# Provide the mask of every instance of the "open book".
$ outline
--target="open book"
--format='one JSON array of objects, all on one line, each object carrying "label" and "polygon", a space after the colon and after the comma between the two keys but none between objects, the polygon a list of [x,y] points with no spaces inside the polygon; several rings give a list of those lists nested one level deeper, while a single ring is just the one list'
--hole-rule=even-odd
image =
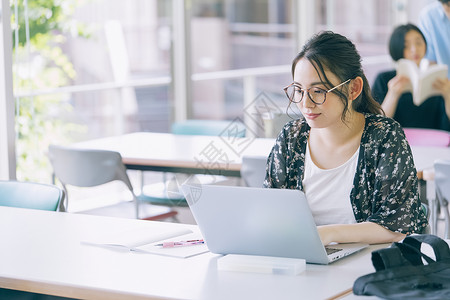
[{"label": "open book", "polygon": [[419,68],[413,61],[405,59],[400,59],[397,63],[397,75],[402,75],[410,78],[411,86],[406,90],[412,93],[413,97],[413,101],[415,105],[419,105],[431,96],[440,95],[441,93],[440,91],[431,87],[437,78],[447,78],[447,73],[448,65],[431,65],[425,70],[420,70]]},{"label": "open book", "polygon": [[134,251],[143,253],[147,253],[184,258],[207,252],[209,251],[206,244],[183,246],[169,248],[165,248],[155,245],[169,241],[186,241],[202,239],[200,232],[191,230],[191,229],[179,226],[173,227],[162,226],[156,223],[155,226],[132,229],[113,233],[107,236],[100,236],[80,242],[83,244],[98,246],[121,251]]}]

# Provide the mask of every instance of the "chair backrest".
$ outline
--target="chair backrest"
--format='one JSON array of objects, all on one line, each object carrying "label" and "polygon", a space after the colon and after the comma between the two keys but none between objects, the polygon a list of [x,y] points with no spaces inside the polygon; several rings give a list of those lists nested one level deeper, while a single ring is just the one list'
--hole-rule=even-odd
[{"label": "chair backrest", "polygon": [[[424,213],[425,214],[428,221],[430,220],[430,210],[428,206],[428,204],[422,203],[421,204],[421,208]],[[422,231],[421,233],[424,234],[430,234],[431,232],[430,222]]]},{"label": "chair backrest", "polygon": [[192,119],[173,123],[171,131],[175,134],[186,135],[197,135],[216,136],[223,135],[239,137],[245,137],[246,129],[245,125],[243,123],[235,121],[219,120],[202,120]]},{"label": "chair backrest", "polygon": [[445,199],[450,202],[450,160],[436,160],[434,164],[435,174],[435,183],[437,192]]},{"label": "chair backrest", "polygon": [[[48,155],[53,168],[54,175],[62,184],[66,196],[65,203],[61,203],[60,210],[65,212],[68,208],[68,193],[66,185],[70,185],[80,187],[92,187],[108,183],[117,180],[123,181],[130,191],[136,202],[136,195],[134,194],[132,185],[126,172],[126,168],[123,163],[120,153],[113,151],[104,150],[82,149],[54,145],[50,145]],[[136,213],[138,216],[138,208],[136,204]]]},{"label": "chair backrest", "polygon": [[450,160],[436,160],[434,164],[435,174],[435,179],[436,191],[438,195],[441,199],[443,199],[448,202],[450,201]]},{"label": "chair backrest", "polygon": [[249,187],[262,187],[265,177],[266,173],[267,157],[261,156],[243,156],[242,159],[241,172],[240,170],[241,176],[245,183]]},{"label": "chair backrest", "polygon": [[120,153],[114,151],[102,150],[82,149],[51,145],[49,147],[49,158],[54,170],[54,174],[60,181],[64,185],[71,185],[81,187],[91,187],[103,184],[116,180],[120,180],[124,182],[131,191],[132,186],[123,163]]},{"label": "chair backrest", "polygon": [[44,210],[53,211],[57,211],[60,202],[64,202],[64,192],[58,186],[30,182],[8,181],[0,181],[0,206],[5,206],[26,208]]},{"label": "chair backrest", "polygon": [[441,207],[441,211],[443,211],[444,218],[445,222],[445,237],[446,239],[450,238],[450,216],[448,208],[448,205],[450,201],[450,160],[436,160],[434,164],[435,176],[435,186],[437,198]]}]

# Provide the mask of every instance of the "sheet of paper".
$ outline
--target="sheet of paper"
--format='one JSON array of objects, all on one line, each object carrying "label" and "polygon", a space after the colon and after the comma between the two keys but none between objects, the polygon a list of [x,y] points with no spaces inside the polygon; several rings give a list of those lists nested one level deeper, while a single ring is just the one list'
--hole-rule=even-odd
[{"label": "sheet of paper", "polygon": [[103,236],[98,236],[92,239],[82,241],[82,243],[101,246],[123,248],[129,250],[140,246],[157,242],[163,240],[173,238],[187,234],[192,233],[192,230],[182,227],[167,228],[167,226],[162,226],[160,224],[150,227],[145,227],[116,232]]}]

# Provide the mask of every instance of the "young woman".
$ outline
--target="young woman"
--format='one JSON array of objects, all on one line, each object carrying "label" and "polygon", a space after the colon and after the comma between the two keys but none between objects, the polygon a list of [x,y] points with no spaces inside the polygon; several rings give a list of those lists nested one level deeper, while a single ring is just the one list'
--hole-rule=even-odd
[{"label": "young woman", "polygon": [[408,234],[421,232],[428,225],[418,197],[418,182],[411,151],[400,125],[392,119],[384,117],[379,104],[371,98],[370,89],[360,63],[361,58],[354,45],[344,36],[330,32],[323,32],[311,38],[293,61],[292,67],[293,83],[284,89],[290,101],[296,104],[304,117],[287,123],[281,131],[269,156],[264,187],[298,189],[304,191],[318,228],[323,244],[355,242],[380,243],[399,241]]},{"label": "young woman", "polygon": [[[393,118],[397,121],[404,127],[426,128],[446,130],[450,131],[450,80],[446,79],[437,79],[434,83],[434,87],[440,90],[444,96],[434,96],[427,99],[420,106],[416,106],[413,102],[412,94],[405,89],[411,84],[408,78],[401,75],[397,75],[395,70],[383,72],[378,75],[374,83],[372,91],[376,101],[380,103],[387,116]],[[399,25],[393,32],[390,39],[389,46],[390,55],[394,61],[404,58],[413,61],[419,66],[426,53],[427,45],[425,38],[419,28],[412,24]]]}]

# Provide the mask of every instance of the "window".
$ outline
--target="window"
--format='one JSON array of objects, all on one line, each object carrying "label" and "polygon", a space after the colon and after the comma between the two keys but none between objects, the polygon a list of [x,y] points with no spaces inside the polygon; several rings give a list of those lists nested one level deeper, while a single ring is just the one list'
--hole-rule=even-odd
[{"label": "window", "polygon": [[[12,58],[16,115],[17,178],[50,181],[50,173],[45,153],[49,143],[69,143],[87,139],[136,131],[169,132],[172,121],[178,118],[221,119],[231,120],[237,117],[245,120],[244,109],[262,93],[282,110],[287,104],[282,88],[291,81],[290,64],[306,35],[321,30],[330,29],[350,37],[356,44],[363,57],[363,64],[370,83],[378,72],[392,67],[387,51],[387,41],[394,25],[409,21],[417,23],[420,8],[434,0],[372,0],[368,1],[348,0],[322,0],[318,1],[282,0],[191,0],[187,6],[184,0],[118,0],[67,1],[46,0],[41,2],[13,0],[11,8],[14,53]],[[177,68],[181,65],[187,89],[180,89],[180,74]],[[177,23],[179,9],[183,4],[181,11],[186,12],[184,23]],[[180,45],[176,45],[175,31],[186,41]],[[186,96],[187,102],[180,106],[177,101],[185,101],[174,95]],[[181,52],[187,55],[178,61],[175,53]],[[313,25],[307,29],[305,19]]]}]

